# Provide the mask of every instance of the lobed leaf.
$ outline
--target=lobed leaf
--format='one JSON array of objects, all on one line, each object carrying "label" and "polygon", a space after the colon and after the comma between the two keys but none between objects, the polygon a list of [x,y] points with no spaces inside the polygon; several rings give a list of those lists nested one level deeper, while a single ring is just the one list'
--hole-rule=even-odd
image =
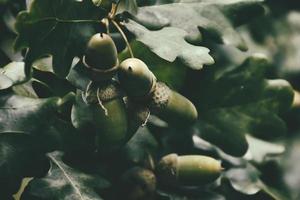
[{"label": "lobed leaf", "polygon": [[[262,0],[253,0],[249,1],[245,0],[210,1],[209,1],[182,1],[178,3],[174,3],[141,7],[136,15],[131,17],[136,21],[151,30],[160,29],[167,26],[185,30],[187,34],[181,36],[192,44],[198,44],[208,36],[218,42],[235,46],[243,50],[247,50],[247,47],[240,35],[234,28],[234,27],[245,23],[264,12],[264,10],[260,4]],[[160,46],[160,43],[157,42],[151,45]],[[131,22],[128,24],[124,23],[126,27],[131,26]],[[147,30],[144,30],[146,35]],[[141,34],[136,37],[141,37]]]},{"label": "lobed leaf", "polygon": [[127,29],[133,33],[137,38],[137,40],[141,42],[147,46],[155,53],[159,56],[168,61],[173,62],[177,58],[186,65],[194,69],[201,69],[205,63],[208,65],[214,63],[213,58],[208,54],[209,50],[204,47],[195,46],[188,43],[183,39],[187,34],[185,31],[177,28],[170,27],[166,27],[160,30],[154,31],[150,31],[144,27],[133,21],[129,19],[129,21],[126,25]]}]

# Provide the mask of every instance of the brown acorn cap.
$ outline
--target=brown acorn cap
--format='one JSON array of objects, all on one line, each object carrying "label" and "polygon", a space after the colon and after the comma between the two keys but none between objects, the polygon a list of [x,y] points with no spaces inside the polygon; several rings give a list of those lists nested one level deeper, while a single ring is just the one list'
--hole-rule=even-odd
[{"label": "brown acorn cap", "polygon": [[84,65],[88,68],[89,74],[91,79],[95,81],[106,80],[111,78],[116,74],[118,67],[119,64],[117,50],[115,45],[111,37],[108,35],[104,33],[99,33],[92,36],[87,45],[85,56],[84,55],[83,60]]},{"label": "brown acorn cap", "polygon": [[[88,104],[98,104],[100,99],[104,104],[106,102],[123,96],[123,92],[118,82],[114,81],[110,81],[106,82],[91,82],[88,87],[86,92],[85,97]],[[99,96],[99,101],[98,99]]]},{"label": "brown acorn cap", "polygon": [[150,103],[150,107],[151,111],[154,111],[154,113],[158,113],[159,112],[163,109],[168,105],[169,98],[172,91],[171,90],[166,84],[161,82],[157,82],[155,86],[154,92],[152,94]]},{"label": "brown acorn cap", "polygon": [[156,178],[153,172],[147,169],[146,169],[139,167],[134,167],[125,172],[121,177],[119,186],[120,192],[119,196],[123,199],[132,200],[142,200],[149,199],[154,195],[156,188]]}]

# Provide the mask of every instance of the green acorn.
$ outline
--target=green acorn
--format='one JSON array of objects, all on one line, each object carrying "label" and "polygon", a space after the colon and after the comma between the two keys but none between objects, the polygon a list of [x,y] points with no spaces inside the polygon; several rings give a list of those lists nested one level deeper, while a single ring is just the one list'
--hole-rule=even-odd
[{"label": "green acorn", "polygon": [[176,186],[196,186],[210,183],[216,180],[220,175],[222,171],[221,163],[213,158],[205,156],[195,155],[178,156],[177,154],[169,154],[161,159],[157,167],[157,175],[160,181],[161,180],[163,184]]},{"label": "green acorn", "polygon": [[154,92],[151,97],[150,106],[150,111],[165,121],[171,124],[179,126],[187,126],[192,124],[196,121],[198,117],[198,113],[193,103],[189,100],[180,94],[172,90],[165,84],[159,81],[156,85]]},{"label": "green acorn", "polygon": [[153,172],[147,169],[146,169],[139,167],[134,167],[125,172],[121,177],[120,181],[119,182],[119,190],[117,195],[119,198],[117,199],[136,200],[149,200],[154,199],[154,196],[156,188],[156,178]]},{"label": "green acorn", "polygon": [[146,64],[140,60],[135,58],[129,58],[124,61],[120,64],[120,68],[118,74],[119,80],[122,86],[125,90],[130,98],[142,101],[147,102],[152,113],[155,114],[164,120],[169,123],[178,125],[183,126],[189,125],[195,122],[198,118],[198,114],[196,109],[192,102],[183,96],[176,92],[172,90],[165,84],[160,82],[156,82],[156,79],[154,75],[148,68]]},{"label": "green acorn", "polygon": [[92,129],[96,130],[96,139],[95,144],[97,149],[101,154],[114,151],[120,148],[127,141],[128,123],[127,113],[125,104],[123,100],[123,93],[118,83],[114,81],[110,81],[106,82],[92,82],[89,86],[87,91],[85,92],[80,91],[78,94],[75,105],[73,106],[72,113],[72,121],[74,126],[81,129],[85,130]]},{"label": "green acorn", "polygon": [[99,33],[92,36],[87,45],[85,56],[83,57],[83,61],[84,65],[87,69],[88,74],[91,80],[96,81],[110,80],[116,73],[118,69],[119,65],[117,50],[115,45],[111,37],[104,33]]}]

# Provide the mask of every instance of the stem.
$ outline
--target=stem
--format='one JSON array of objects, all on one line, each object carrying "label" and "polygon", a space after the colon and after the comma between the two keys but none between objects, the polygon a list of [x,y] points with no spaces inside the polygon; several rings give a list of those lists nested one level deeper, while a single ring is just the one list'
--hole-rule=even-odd
[{"label": "stem", "polygon": [[110,19],[114,19],[115,16],[117,11],[118,5],[118,4],[113,3],[112,6],[110,13],[108,15],[109,20]]},{"label": "stem", "polygon": [[111,21],[118,30],[119,32],[122,36],[126,44],[130,54],[131,58],[134,58],[133,52],[127,38],[125,34],[121,28],[118,24],[114,19],[111,19]]},{"label": "stem", "polygon": [[110,32],[109,27],[109,22],[108,18],[105,18],[100,21],[105,24],[107,34],[111,33]]}]

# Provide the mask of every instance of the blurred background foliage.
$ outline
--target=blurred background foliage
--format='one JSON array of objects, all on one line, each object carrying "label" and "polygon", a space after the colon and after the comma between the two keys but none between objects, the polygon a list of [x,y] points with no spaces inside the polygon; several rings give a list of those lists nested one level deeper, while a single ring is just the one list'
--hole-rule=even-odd
[{"label": "blurred background foliage", "polygon": [[[157,199],[183,200],[204,199],[210,200],[233,199],[281,200],[300,199],[300,94],[296,91],[300,91],[300,3],[293,0],[268,0],[263,3],[265,14],[257,17],[244,25],[232,27],[243,40],[234,39],[221,41],[227,36],[214,35],[218,30],[201,35],[205,38],[198,44],[209,49],[216,63],[199,71],[193,69],[182,60],[178,59],[171,61],[158,55],[144,39],[139,40],[138,33],[129,30],[125,30],[130,40],[135,56],[145,62],[159,79],[186,96],[194,102],[199,112],[200,120],[194,127],[185,128],[169,126],[155,117],[151,117],[146,127],[140,129],[136,134],[124,147],[119,155],[104,165],[96,161],[93,156],[86,156],[90,149],[86,147],[90,138],[83,140],[70,122],[70,106],[67,102],[63,107],[56,108],[58,97],[63,97],[88,83],[85,77],[80,75],[80,66],[72,63],[70,72],[66,78],[54,73],[52,65],[52,57],[43,57],[32,63],[32,77],[28,82],[24,73],[24,59],[26,49],[16,51],[13,47],[17,33],[14,25],[19,12],[26,9],[32,1],[16,0],[0,0],[0,64],[2,72],[0,86],[1,106],[20,104],[24,107],[11,112],[9,116],[17,115],[11,121],[18,120],[17,131],[31,132],[31,134],[12,133],[8,131],[16,124],[0,125],[0,157],[7,162],[0,165],[0,199],[11,199],[11,194],[18,192],[22,177],[36,177],[21,198],[30,200],[40,184],[45,184],[41,189],[42,193],[47,190],[47,186],[53,177],[49,173],[49,162],[42,154],[56,150],[65,151],[66,157],[64,162],[60,153],[54,152],[48,156],[54,172],[59,174],[53,165],[54,161],[63,162],[69,173],[76,173],[69,166],[79,169],[86,176],[98,171],[102,177],[113,180],[124,169],[136,165],[151,168],[153,161],[168,153],[208,155],[221,160],[225,169],[221,178],[213,184],[198,188],[159,188]],[[94,187],[95,182],[99,183],[95,189],[105,198],[109,196],[110,185],[106,180],[96,177],[94,183],[77,181],[79,185]],[[162,0],[152,1],[137,0],[137,6],[147,6],[189,1]],[[288,109],[291,98],[291,92],[287,82],[278,79],[283,79],[289,82],[295,90],[295,96],[292,108]],[[29,115],[33,111],[37,113],[39,118],[46,121],[35,122],[36,129],[26,123],[36,120],[36,116]],[[126,49],[120,53],[120,61],[129,56]],[[35,98],[34,104],[39,106],[31,109],[32,102],[27,98]],[[240,46],[243,41],[248,47],[247,51]],[[141,17],[135,21],[147,24]],[[41,134],[40,127],[49,129]],[[32,156],[37,151],[41,152],[32,160]],[[135,4],[128,4],[126,8],[133,8]],[[15,94],[20,95],[24,98],[14,98]],[[7,168],[12,169],[11,174],[7,173]],[[7,115],[0,116],[8,120]],[[0,123],[7,123],[4,119]],[[14,70],[18,66],[19,70]]]}]

